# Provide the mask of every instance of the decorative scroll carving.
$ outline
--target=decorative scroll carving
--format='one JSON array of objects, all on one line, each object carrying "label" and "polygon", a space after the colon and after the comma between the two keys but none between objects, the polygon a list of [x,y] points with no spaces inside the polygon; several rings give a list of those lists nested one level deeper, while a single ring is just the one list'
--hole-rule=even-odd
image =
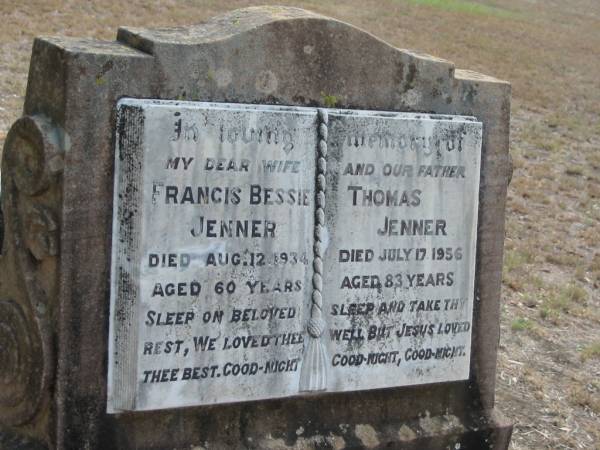
[{"label": "decorative scroll carving", "polygon": [[5,160],[3,166],[11,169],[11,175],[17,188],[22,194],[37,195],[47,190],[51,184],[62,171],[63,164],[61,140],[58,130],[47,118],[40,116],[25,116],[15,122],[8,133],[4,150]]},{"label": "decorative scroll carving", "polygon": [[28,420],[36,410],[40,399],[40,394],[43,369],[42,351],[36,326],[26,316],[22,307],[12,300],[0,300],[0,344],[2,348],[0,352],[0,420],[12,425],[20,424]]},{"label": "decorative scroll carving", "polygon": [[324,109],[318,109],[318,131],[317,166],[315,222],[313,261],[313,288],[310,319],[307,328],[309,338],[305,349],[300,379],[300,391],[321,391],[326,389],[327,377],[327,364],[324,345],[321,341],[321,337],[325,329],[325,323],[322,317],[322,285],[323,263],[322,258],[325,227],[325,215],[324,211],[325,205],[327,141],[328,133],[328,112]]},{"label": "decorative scroll carving", "polygon": [[27,205],[28,207],[24,214],[23,232],[24,244],[34,258],[38,261],[40,261],[49,256],[55,256],[59,253],[58,242],[58,226],[53,214],[49,208],[39,205]]},{"label": "decorative scroll carving", "polygon": [[11,300],[0,300],[0,421],[13,426],[29,422],[38,410],[51,384],[55,365],[51,312],[57,277],[56,270],[57,264],[41,264],[59,254],[59,227],[53,207],[60,204],[60,190],[57,183],[63,166],[62,155],[64,140],[59,131],[47,118],[40,116],[26,116],[15,122],[8,134],[4,149],[2,202],[5,225],[5,238],[13,240],[3,246],[7,250],[2,256],[2,265],[11,267],[16,274],[10,279],[2,279],[1,295]]}]

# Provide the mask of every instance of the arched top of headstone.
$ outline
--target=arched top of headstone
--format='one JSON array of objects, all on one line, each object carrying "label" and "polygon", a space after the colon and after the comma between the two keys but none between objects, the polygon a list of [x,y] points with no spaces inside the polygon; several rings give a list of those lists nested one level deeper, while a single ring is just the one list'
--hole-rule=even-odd
[{"label": "arched top of headstone", "polygon": [[473,77],[463,73],[456,74],[454,63],[430,56],[396,48],[366,32],[343,22],[297,8],[274,6],[259,6],[232,11],[195,26],[156,29],[120,28],[117,38],[121,43],[150,54],[157,60],[157,82],[161,97],[201,100],[272,103],[413,111],[451,112],[465,109],[456,107],[459,81],[464,78],[476,78],[478,83],[498,81],[484,76]]},{"label": "arched top of headstone", "polygon": [[153,29],[121,27],[119,31],[119,38],[129,36],[136,36],[139,40],[137,47],[152,54],[155,45],[198,45],[227,39],[240,34],[253,31],[278,22],[287,22],[301,20],[318,20],[333,21],[326,17],[309,11],[294,7],[272,6],[254,6],[227,12],[211,18],[207,21],[196,25]]}]

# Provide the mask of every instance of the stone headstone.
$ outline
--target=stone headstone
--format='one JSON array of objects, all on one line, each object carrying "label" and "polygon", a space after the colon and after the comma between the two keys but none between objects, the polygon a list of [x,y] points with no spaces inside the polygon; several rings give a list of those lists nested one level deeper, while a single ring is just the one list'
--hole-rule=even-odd
[{"label": "stone headstone", "polygon": [[506,191],[511,169],[508,147],[510,85],[490,77],[457,69],[449,62],[397,49],[352,26],[295,8],[257,7],[236,11],[194,27],[153,30],[121,28],[115,42],[57,38],[35,39],[24,112],[7,136],[3,157],[2,202],[4,234],[0,296],[0,443],[17,448],[306,448],[507,449],[512,427],[494,407],[494,394]]}]

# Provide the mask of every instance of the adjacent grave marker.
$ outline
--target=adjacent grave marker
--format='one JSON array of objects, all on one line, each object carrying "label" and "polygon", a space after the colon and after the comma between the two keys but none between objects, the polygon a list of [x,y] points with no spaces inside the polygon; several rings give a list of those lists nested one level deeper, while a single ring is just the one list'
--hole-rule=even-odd
[{"label": "adjacent grave marker", "polygon": [[24,113],[8,133],[3,155],[2,198],[4,236],[1,265],[0,312],[0,446],[16,448],[356,448],[507,449],[512,427],[493,406],[506,191],[511,169],[508,148],[510,85],[490,77],[456,69],[449,62],[395,48],[352,26],[295,8],[257,7],[232,12],[196,27],[153,30],[122,28],[115,43],[53,37],[35,40]]}]

